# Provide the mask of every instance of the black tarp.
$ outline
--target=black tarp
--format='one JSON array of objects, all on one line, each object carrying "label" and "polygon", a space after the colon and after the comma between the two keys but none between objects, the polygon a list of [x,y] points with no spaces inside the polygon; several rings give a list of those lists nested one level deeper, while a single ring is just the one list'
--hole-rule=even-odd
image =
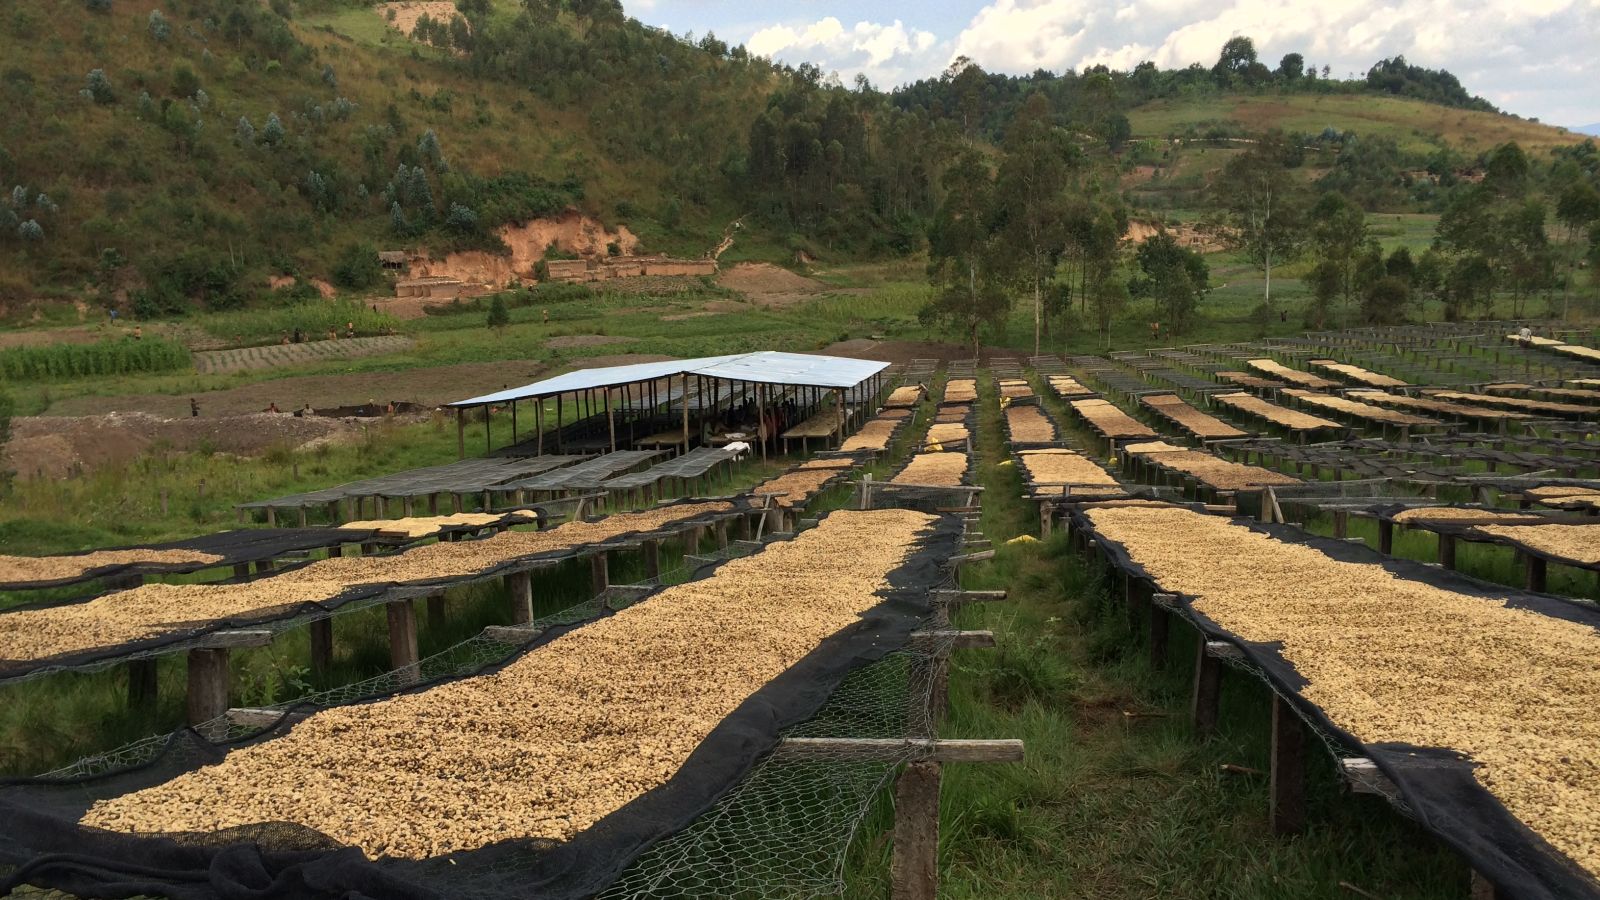
[{"label": "black tarp", "polygon": [[[1320,708],[1300,695],[1308,683],[1282,654],[1280,644],[1244,641],[1194,608],[1190,596],[1177,596],[1183,612],[1208,639],[1225,641],[1240,648],[1247,659],[1306,720],[1352,755],[1367,756],[1394,783],[1412,817],[1462,855],[1506,897],[1515,900],[1567,900],[1600,897],[1600,884],[1510,813],[1474,778],[1475,763],[1450,748],[1427,748],[1398,743],[1366,744],[1331,721]],[[1338,539],[1315,537],[1290,526],[1234,518],[1233,522],[1287,543],[1304,545],[1342,562],[1380,565],[1395,576],[1595,628],[1600,628],[1600,610],[1579,603],[1491,584],[1452,571],[1383,555],[1365,546]],[[1092,521],[1082,512],[1073,512],[1074,526],[1096,534],[1098,546],[1117,567],[1135,576],[1159,585],[1118,543],[1094,532]]]},{"label": "black tarp", "polygon": [[[175,734],[165,753],[150,763],[101,776],[71,781],[24,779],[0,781],[0,863],[18,866],[0,892],[28,883],[68,891],[82,897],[168,896],[182,900],[265,900],[326,897],[356,898],[531,897],[554,900],[592,896],[620,875],[649,845],[685,827],[735,787],[777,743],[782,730],[811,718],[848,674],[901,648],[930,612],[925,593],[949,580],[943,562],[959,551],[961,525],[945,516],[929,530],[909,560],[890,573],[883,600],[857,623],[826,639],[798,663],[751,695],[700,744],[677,773],[567,842],[515,840],[426,860],[370,860],[308,828],[274,822],[213,834],[137,837],[85,828],[75,824],[93,802],[158,784],[220,758],[229,750],[278,737],[300,719],[293,710],[274,728],[240,741],[214,746],[189,729]],[[476,673],[493,672],[583,623],[546,632],[516,656]],[[719,563],[701,569],[696,578],[712,576]],[[439,681],[399,693],[427,690]]]},{"label": "black tarp", "polygon": [[[331,612],[353,603],[387,597],[398,599],[419,596],[453,586],[591,553],[599,549],[639,541],[653,534],[675,533],[693,525],[739,514],[751,508],[747,498],[721,498],[719,502],[728,502],[731,509],[690,518],[650,532],[627,532],[599,544],[586,544],[517,557],[467,576],[404,582],[380,582],[350,586],[337,595],[318,601],[268,607],[229,617],[177,624],[159,636],[35,660],[0,660],[0,683],[49,669],[79,667],[182,644],[214,632],[256,626],[313,614]],[[88,602],[101,596],[15,606],[0,615]],[[715,502],[684,497],[654,509],[693,503]]]}]

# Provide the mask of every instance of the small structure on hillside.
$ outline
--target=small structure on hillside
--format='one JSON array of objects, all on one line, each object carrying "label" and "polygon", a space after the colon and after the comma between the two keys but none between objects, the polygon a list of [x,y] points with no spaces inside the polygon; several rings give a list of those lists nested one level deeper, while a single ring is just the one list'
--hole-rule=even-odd
[{"label": "small structure on hillside", "polygon": [[448,300],[464,296],[472,296],[486,291],[485,285],[468,285],[460,279],[444,276],[426,276],[417,278],[403,279],[395,283],[396,298],[423,298]]},{"label": "small structure on hillside", "polygon": [[379,251],[377,255],[382,268],[386,270],[404,270],[408,262],[408,256],[406,252],[401,250],[393,250],[389,251]]},{"label": "small structure on hillside", "polygon": [[685,276],[692,277],[715,275],[718,267],[716,260],[711,258],[693,259],[672,258],[664,256],[621,256],[599,259],[547,260],[548,280],[566,282],[594,282],[620,278],[651,276]]}]

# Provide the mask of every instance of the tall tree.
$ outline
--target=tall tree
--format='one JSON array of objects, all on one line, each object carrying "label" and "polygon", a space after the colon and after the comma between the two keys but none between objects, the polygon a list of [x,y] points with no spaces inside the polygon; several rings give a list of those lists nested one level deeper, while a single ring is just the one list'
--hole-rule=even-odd
[{"label": "tall tree", "polygon": [[1571,289],[1576,277],[1576,267],[1584,249],[1583,240],[1586,234],[1596,223],[1600,223],[1600,193],[1589,181],[1579,180],[1571,183],[1560,195],[1556,204],[1556,218],[1563,227],[1565,235],[1564,248],[1567,265],[1567,275],[1563,282],[1563,318],[1570,314]]},{"label": "tall tree", "polygon": [[1008,130],[996,185],[996,196],[1003,213],[1003,245],[1018,254],[1018,269],[1031,289],[1033,298],[1035,355],[1039,355],[1044,321],[1044,299],[1050,287],[1067,234],[1065,224],[1069,189],[1079,151],[1065,131],[1052,125],[1048,101],[1039,92],[1030,96]]},{"label": "tall tree", "polygon": [[1209,291],[1209,267],[1200,253],[1184,247],[1165,229],[1160,230],[1140,244],[1134,256],[1141,274],[1129,285],[1132,295],[1153,298],[1159,306],[1163,320],[1174,335],[1185,332],[1196,314],[1200,302]]},{"label": "tall tree", "polygon": [[974,358],[980,354],[979,331],[984,325],[1001,326],[1009,313],[1013,297],[1004,288],[1000,254],[996,253],[993,229],[994,181],[986,159],[971,149],[963,153],[940,180],[947,193],[929,232],[929,276],[937,292],[920,314],[924,322],[945,324],[961,331],[970,341]]},{"label": "tall tree", "polygon": [[1271,280],[1273,267],[1291,261],[1300,254],[1305,238],[1304,191],[1287,167],[1292,147],[1281,132],[1270,132],[1261,136],[1249,149],[1230,160],[1214,183],[1212,191],[1213,202],[1226,220],[1230,242],[1264,273],[1265,282],[1263,304],[1271,309]]},{"label": "tall tree", "polygon": [[1311,210],[1309,229],[1310,246],[1322,270],[1316,280],[1320,288],[1335,287],[1335,296],[1343,299],[1346,311],[1351,308],[1356,292],[1355,273],[1357,257],[1369,241],[1365,212],[1346,198],[1342,193],[1328,192],[1321,196]]}]

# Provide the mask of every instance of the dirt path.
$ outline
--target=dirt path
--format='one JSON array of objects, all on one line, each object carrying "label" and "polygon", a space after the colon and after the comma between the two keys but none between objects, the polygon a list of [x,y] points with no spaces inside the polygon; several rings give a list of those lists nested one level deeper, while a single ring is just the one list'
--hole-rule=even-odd
[{"label": "dirt path", "polygon": [[274,345],[224,350],[198,352],[194,354],[196,370],[202,374],[214,374],[303,365],[334,359],[345,359],[407,350],[414,344],[410,338],[392,335]]}]

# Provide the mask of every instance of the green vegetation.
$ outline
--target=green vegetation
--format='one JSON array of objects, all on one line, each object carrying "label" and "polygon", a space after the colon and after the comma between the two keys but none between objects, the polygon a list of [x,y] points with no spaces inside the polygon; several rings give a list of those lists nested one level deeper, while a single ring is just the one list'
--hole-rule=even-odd
[{"label": "green vegetation", "polygon": [[178,371],[192,366],[191,354],[183,345],[168,339],[151,337],[140,339],[127,338],[107,340],[89,344],[62,344],[20,347],[0,350],[0,377],[22,381],[52,380]]},{"label": "green vegetation", "polygon": [[285,338],[292,339],[298,330],[306,340],[326,339],[330,331],[344,337],[348,327],[352,325],[358,336],[387,333],[395,329],[398,324],[392,317],[357,301],[341,300],[331,302],[320,300],[304,300],[288,306],[243,310],[200,317],[197,322],[205,331],[236,346],[278,343]]}]

